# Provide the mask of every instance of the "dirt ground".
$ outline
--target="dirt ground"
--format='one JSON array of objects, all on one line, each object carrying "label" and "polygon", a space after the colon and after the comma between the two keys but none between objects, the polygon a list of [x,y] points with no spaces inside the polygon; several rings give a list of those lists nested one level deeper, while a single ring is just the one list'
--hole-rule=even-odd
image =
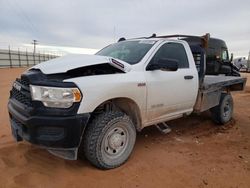
[{"label": "dirt ground", "polygon": [[[135,149],[130,158],[126,164],[116,169],[105,171],[99,170],[93,167],[86,161],[68,161],[55,157],[44,150],[25,142],[16,143],[12,137],[9,124],[7,109],[7,102],[12,81],[26,69],[20,68],[14,69],[0,69],[0,182],[0,187],[72,187],[116,187],[172,187],[197,187],[250,188],[250,82],[248,82],[244,92],[238,92],[233,94],[235,105],[234,118],[230,123],[222,127],[216,126],[210,119],[210,113],[205,113],[200,116],[195,115],[170,122],[169,124],[172,128],[172,132],[167,135],[163,135],[154,127],[147,128],[138,134]],[[250,79],[250,74],[243,74]]]}]

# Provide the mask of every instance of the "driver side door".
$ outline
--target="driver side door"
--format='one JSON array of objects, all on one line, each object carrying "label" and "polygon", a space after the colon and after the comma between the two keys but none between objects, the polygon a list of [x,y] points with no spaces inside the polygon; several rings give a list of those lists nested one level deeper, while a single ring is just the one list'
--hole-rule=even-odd
[{"label": "driver side door", "polygon": [[[184,48],[183,44],[174,42],[169,42],[163,44],[158,50],[148,64],[146,68],[147,94],[147,124],[151,124],[175,118],[193,110],[193,106],[195,102],[198,89],[197,88],[197,70],[190,67],[185,48]],[[176,71],[166,70],[148,70],[149,65],[158,62],[161,58],[176,60],[178,63],[178,68]]]}]

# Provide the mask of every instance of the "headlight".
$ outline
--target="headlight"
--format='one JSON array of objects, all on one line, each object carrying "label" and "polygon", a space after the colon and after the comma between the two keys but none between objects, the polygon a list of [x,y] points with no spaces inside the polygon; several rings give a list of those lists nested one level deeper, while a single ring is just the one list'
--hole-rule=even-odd
[{"label": "headlight", "polygon": [[54,87],[40,86],[30,85],[31,97],[32,95],[32,100],[41,101],[44,105],[44,106],[48,107],[63,108],[67,108],[71,107],[74,102],[79,102],[81,99],[81,94],[78,88],[64,88]]}]

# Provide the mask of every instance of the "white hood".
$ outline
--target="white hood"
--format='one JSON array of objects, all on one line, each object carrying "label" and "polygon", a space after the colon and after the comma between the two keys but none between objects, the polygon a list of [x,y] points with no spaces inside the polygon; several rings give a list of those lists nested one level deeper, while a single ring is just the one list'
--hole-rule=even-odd
[{"label": "white hood", "polygon": [[[39,69],[45,74],[49,74],[64,73],[70,70],[82,67],[93,65],[108,63],[113,66],[125,72],[129,72],[131,69],[131,65],[123,61],[109,57],[105,56],[93,55],[67,55],[65,56],[47,61],[34,66],[35,67],[31,67],[35,69]],[[119,63],[114,63],[117,62]]]}]

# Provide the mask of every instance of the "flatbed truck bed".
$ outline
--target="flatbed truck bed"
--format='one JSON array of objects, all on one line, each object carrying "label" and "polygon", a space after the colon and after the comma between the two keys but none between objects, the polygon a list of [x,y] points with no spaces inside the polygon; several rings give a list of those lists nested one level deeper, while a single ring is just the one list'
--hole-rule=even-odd
[{"label": "flatbed truck bed", "polygon": [[229,87],[234,86],[235,88],[236,84],[238,87],[244,87],[244,86],[246,82],[246,78],[242,77],[229,76],[219,75],[218,76],[214,75],[206,75],[204,78],[203,85],[202,83],[201,89],[204,90],[208,90],[218,88]]},{"label": "flatbed truck bed", "polygon": [[203,112],[210,109],[215,106],[217,106],[220,102],[221,95],[223,92],[232,91],[239,91],[243,90],[247,79],[243,77],[230,76],[220,75],[205,75],[203,81],[204,82],[201,82],[196,103],[194,107],[194,112],[197,113]]}]

